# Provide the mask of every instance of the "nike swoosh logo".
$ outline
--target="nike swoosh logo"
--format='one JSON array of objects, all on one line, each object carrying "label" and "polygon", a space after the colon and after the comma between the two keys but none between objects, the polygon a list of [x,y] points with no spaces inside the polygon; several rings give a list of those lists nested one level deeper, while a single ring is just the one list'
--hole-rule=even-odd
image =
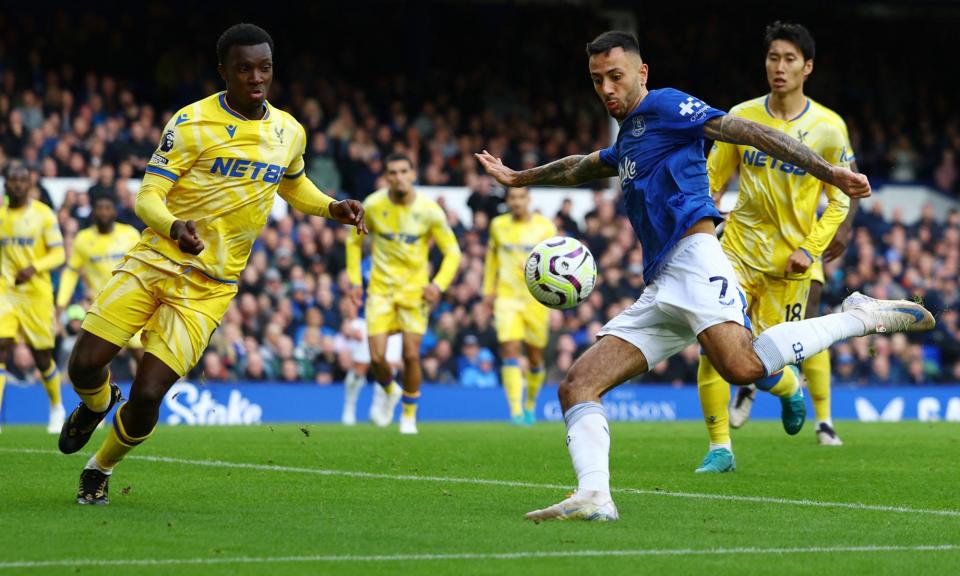
[{"label": "nike swoosh logo", "polygon": [[912,315],[918,323],[924,319],[924,315],[919,311],[915,309],[909,308],[894,308],[895,311],[907,314]]}]

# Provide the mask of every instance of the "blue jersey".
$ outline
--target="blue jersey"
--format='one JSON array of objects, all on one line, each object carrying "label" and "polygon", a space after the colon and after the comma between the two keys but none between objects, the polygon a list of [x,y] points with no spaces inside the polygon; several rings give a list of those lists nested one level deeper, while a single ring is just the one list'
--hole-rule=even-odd
[{"label": "blue jersey", "polygon": [[707,216],[719,223],[722,219],[711,198],[704,150],[703,125],[708,120],[726,113],[710,107],[700,100],[672,88],[651,91],[621,124],[617,142],[612,146],[600,151],[600,160],[608,165],[617,167],[627,214],[641,243],[644,254],[644,280],[649,284],[657,275],[666,255],[692,225]]}]

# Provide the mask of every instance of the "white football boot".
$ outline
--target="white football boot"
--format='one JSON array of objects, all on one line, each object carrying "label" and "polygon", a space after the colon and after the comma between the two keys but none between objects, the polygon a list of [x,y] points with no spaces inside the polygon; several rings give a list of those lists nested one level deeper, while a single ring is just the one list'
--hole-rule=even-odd
[{"label": "white football boot", "polygon": [[399,433],[407,435],[414,435],[418,434],[417,422],[415,416],[409,416],[401,415],[399,423]]},{"label": "white football boot", "polygon": [[825,422],[821,422],[816,430],[816,437],[819,445],[834,446],[841,446],[844,444],[831,426]]},{"label": "white football boot", "polygon": [[537,523],[547,520],[577,520],[603,522],[615,521],[619,519],[619,514],[610,494],[606,492],[586,490],[582,492],[578,490],[566,499],[559,503],[543,509],[530,511],[524,517]]},{"label": "white football boot", "polygon": [[915,302],[904,300],[881,300],[875,299],[858,292],[854,292],[843,301],[842,308],[843,312],[851,313],[864,323],[866,327],[865,335],[880,333],[927,331],[935,328],[936,322],[932,314],[921,305]]},{"label": "white football boot", "polygon": [[749,419],[752,407],[756,394],[756,386],[751,384],[747,386],[739,386],[736,391],[733,402],[729,410],[729,424],[731,428],[737,429],[742,427]]},{"label": "white football boot", "polygon": [[61,403],[50,408],[47,430],[48,433],[53,434],[60,434],[66,416],[64,407]]}]

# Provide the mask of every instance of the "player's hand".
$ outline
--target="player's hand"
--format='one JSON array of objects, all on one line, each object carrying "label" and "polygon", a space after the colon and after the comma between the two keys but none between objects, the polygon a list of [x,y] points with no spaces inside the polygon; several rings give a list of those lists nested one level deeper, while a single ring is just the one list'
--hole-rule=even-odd
[{"label": "player's hand", "polygon": [[832,167],[833,184],[848,196],[852,198],[865,198],[871,196],[871,187],[869,181],[865,175],[856,173],[846,168],[836,167]]},{"label": "player's hand", "polygon": [[357,234],[366,234],[368,231],[364,218],[364,210],[363,206],[359,201],[350,199],[333,202],[329,207],[331,218],[341,223],[355,226],[357,230]]},{"label": "player's hand", "polygon": [[199,237],[196,230],[196,223],[192,220],[184,221],[178,220],[171,226],[170,233],[171,239],[177,242],[181,251],[193,255],[198,255],[204,248],[204,243]]},{"label": "player's hand", "polygon": [[834,237],[823,254],[823,262],[829,262],[841,257],[845,252],[849,243],[851,228],[842,225],[837,231]]},{"label": "player's hand", "polygon": [[358,308],[362,306],[363,300],[363,287],[359,286],[351,285],[349,289],[349,297],[352,301]]},{"label": "player's hand", "polygon": [[786,266],[786,273],[787,275],[804,273],[813,263],[812,259],[803,249],[797,249],[788,259]]},{"label": "player's hand", "polygon": [[440,300],[442,292],[438,286],[434,283],[431,283],[424,287],[423,294],[424,299],[428,304],[433,305],[437,304]]},{"label": "player's hand", "polygon": [[484,150],[480,153],[474,155],[489,175],[495,178],[500,184],[510,187],[517,187],[517,176],[518,172],[505,166],[500,158],[494,157],[488,151]]},{"label": "player's hand", "polygon": [[15,278],[15,284],[18,285],[28,282],[36,273],[35,267],[31,265],[18,271]]}]

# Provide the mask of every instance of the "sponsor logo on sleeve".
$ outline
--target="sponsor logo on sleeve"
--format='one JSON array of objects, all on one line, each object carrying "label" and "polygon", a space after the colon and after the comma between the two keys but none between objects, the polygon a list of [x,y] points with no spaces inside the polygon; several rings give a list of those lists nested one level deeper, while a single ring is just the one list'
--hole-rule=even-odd
[{"label": "sponsor logo on sleeve", "polygon": [[155,153],[151,157],[150,164],[161,165],[168,165],[169,161],[165,156]]}]

